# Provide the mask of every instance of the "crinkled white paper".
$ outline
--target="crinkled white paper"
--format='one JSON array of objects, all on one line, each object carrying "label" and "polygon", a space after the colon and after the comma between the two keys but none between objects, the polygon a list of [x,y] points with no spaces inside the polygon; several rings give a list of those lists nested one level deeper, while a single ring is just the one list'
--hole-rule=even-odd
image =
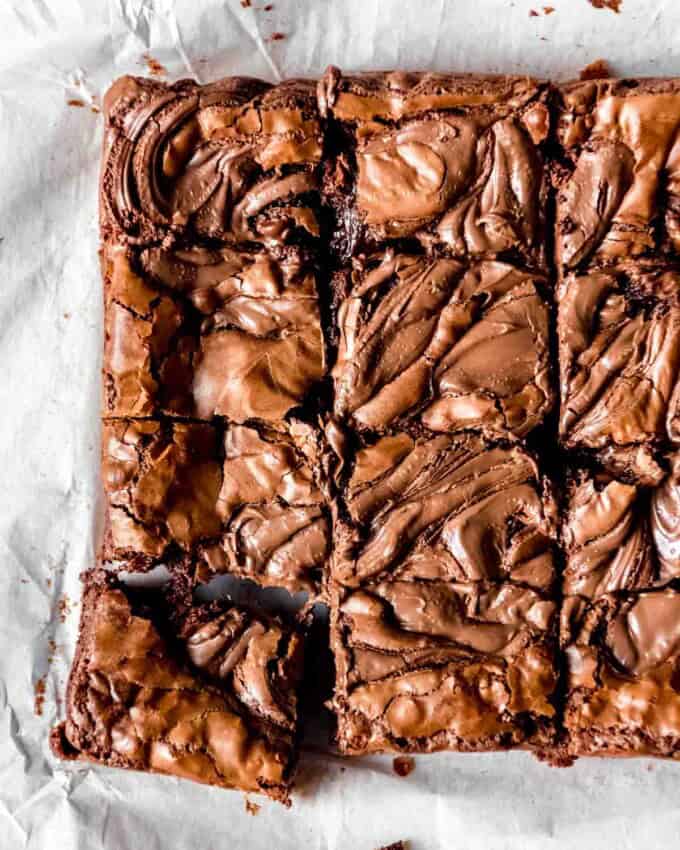
[{"label": "crinkled white paper", "polygon": [[[306,755],[302,765],[301,788],[290,811],[264,800],[258,816],[247,815],[243,796],[172,779],[58,764],[48,752],[48,730],[59,716],[77,626],[80,570],[92,565],[100,511],[98,488],[98,401],[102,326],[96,201],[101,125],[97,106],[111,79],[126,72],[146,73],[146,53],[166,67],[170,80],[189,75],[204,81],[232,73],[277,79],[292,75],[319,75],[329,61],[350,69],[391,68],[525,72],[565,79],[596,58],[606,58],[618,74],[680,75],[680,4],[675,0],[623,0],[621,14],[593,9],[586,0],[549,0],[553,14],[528,0],[277,0],[253,1],[249,9],[236,0],[3,0],[0,4],[0,631],[0,850],[220,850],[230,848],[368,850],[405,838],[414,850],[526,850],[677,847],[680,833],[680,765],[641,760],[583,760],[568,771],[548,768],[524,753],[477,756],[444,754],[416,759],[416,771],[404,780],[394,775],[389,757],[349,761]],[[35,714],[35,692],[45,682],[43,714]]]}]

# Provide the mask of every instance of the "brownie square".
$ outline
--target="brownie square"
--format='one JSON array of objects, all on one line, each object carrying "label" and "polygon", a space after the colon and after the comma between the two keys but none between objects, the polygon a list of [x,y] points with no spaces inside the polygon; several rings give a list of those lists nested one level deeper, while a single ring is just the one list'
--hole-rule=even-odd
[{"label": "brownie square", "polygon": [[433,431],[450,433],[475,428],[495,435],[524,435],[541,423],[553,402],[549,357],[549,308],[544,296],[546,279],[519,270],[501,261],[486,261],[465,265],[452,259],[388,252],[354,260],[351,272],[336,275],[337,322],[339,333],[338,355],[332,372],[335,390],[334,415],[354,428],[382,431],[410,422],[419,423]]},{"label": "brownie square", "polygon": [[593,452],[614,472],[649,484],[658,481],[663,473],[656,456],[664,446],[680,441],[680,390],[678,384],[680,366],[680,273],[675,269],[649,270],[633,264],[618,268],[568,275],[559,288],[558,327],[561,385],[560,439],[567,448]]},{"label": "brownie square", "polygon": [[252,417],[273,421],[282,419],[291,409],[303,405],[324,374],[325,356],[316,285],[317,270],[299,252],[289,251],[275,257],[266,252],[189,247],[184,249],[155,247],[137,251],[119,246],[105,248],[103,259],[105,289],[104,415],[110,417],[187,416],[209,420],[216,414],[240,422]]},{"label": "brownie square", "polygon": [[472,434],[414,439],[405,433],[383,437],[359,450],[349,463],[342,508],[337,515],[332,569],[331,640],[336,662],[336,683],[333,705],[337,718],[337,740],[342,753],[353,754],[380,751],[489,750],[550,743],[554,732],[556,671],[555,506],[550,490],[531,457],[518,445],[493,445]]},{"label": "brownie square", "polygon": [[567,560],[563,582],[564,600],[561,619],[561,641],[566,660],[566,702],[564,717],[568,755],[653,755],[677,758],[680,748],[680,592],[675,584],[680,574],[680,468],[675,455],[670,473],[659,487],[649,491],[600,475],[582,474],[572,485],[564,532]]},{"label": "brownie square", "polygon": [[572,83],[561,88],[561,112],[558,129],[562,155],[555,170],[557,192],[555,249],[557,262],[564,269],[575,269],[584,265],[599,267],[634,258],[677,257],[680,246],[680,82],[673,79],[606,79]]},{"label": "brownie square", "polygon": [[319,83],[319,111],[331,119],[330,135],[337,155],[326,164],[323,195],[336,213],[336,246],[347,256],[390,240],[407,238],[457,257],[510,255],[539,270],[545,266],[545,208],[547,192],[542,149],[550,130],[550,115],[547,105],[547,86],[527,77],[460,75],[394,72],[345,75],[331,66]]},{"label": "brownie square", "polygon": [[313,81],[289,80],[276,85],[245,77],[228,78],[203,86],[186,79],[171,85],[126,75],[114,83],[104,98],[105,132],[101,184],[101,230],[105,242],[157,242],[185,232],[191,238],[212,238],[239,244],[254,242],[276,245],[294,242],[314,242],[319,234],[319,167],[323,142]]},{"label": "brownie square", "polygon": [[190,566],[205,580],[215,573],[227,572],[267,585],[277,585],[293,590],[313,591],[319,587],[319,573],[327,557],[330,534],[326,505],[316,478],[319,473],[317,438],[310,427],[298,422],[275,429],[262,425],[217,425],[150,420],[120,420],[104,423],[102,471],[107,502],[107,526],[104,544],[104,558],[122,560],[141,570],[158,563],[178,561],[179,570]]},{"label": "brownie square", "polygon": [[184,612],[179,621],[159,591],[130,590],[102,570],[86,572],[78,644],[68,684],[65,721],[52,731],[52,748],[59,757],[98,763],[107,766],[167,774],[217,786],[262,793],[287,804],[296,755],[296,691],[301,674],[303,645],[301,635],[276,619],[233,607],[205,606]]}]

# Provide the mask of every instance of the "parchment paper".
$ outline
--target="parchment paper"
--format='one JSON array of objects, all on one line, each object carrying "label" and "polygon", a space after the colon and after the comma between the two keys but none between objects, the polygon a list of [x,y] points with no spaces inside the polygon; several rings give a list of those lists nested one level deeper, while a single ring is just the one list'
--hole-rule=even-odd
[{"label": "parchment paper", "polygon": [[256,817],[246,813],[243,796],[168,778],[60,765],[49,755],[47,732],[60,713],[77,626],[80,570],[92,565],[100,513],[98,473],[98,413],[101,336],[101,288],[97,259],[96,193],[101,125],[97,104],[112,78],[127,72],[146,73],[145,53],[164,66],[169,79],[192,75],[204,81],[235,72],[265,76],[318,75],[330,61],[349,69],[394,68],[525,72],[565,79],[596,58],[605,57],[619,74],[680,74],[680,2],[623,0],[621,14],[595,9],[585,0],[549,0],[553,13],[527,0],[274,0],[270,11],[261,0],[244,9],[238,0],[2,0],[0,7],[0,597],[0,850],[218,850],[228,848],[369,850],[405,838],[414,850],[505,850],[676,847],[680,830],[680,764],[635,760],[583,760],[567,771],[548,768],[524,753],[473,756],[447,754],[416,758],[416,770],[405,780],[394,775],[389,757],[346,762],[308,753],[302,763],[302,788],[290,810],[264,800]]}]

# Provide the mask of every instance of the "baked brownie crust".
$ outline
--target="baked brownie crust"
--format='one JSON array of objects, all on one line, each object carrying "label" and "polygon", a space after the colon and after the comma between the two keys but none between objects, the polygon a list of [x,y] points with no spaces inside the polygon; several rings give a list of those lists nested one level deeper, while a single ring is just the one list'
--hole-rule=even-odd
[{"label": "baked brownie crust", "polygon": [[130,591],[102,571],[86,573],[79,640],[67,690],[67,720],[52,732],[52,747],[60,757],[97,762],[109,766],[164,773],[212,785],[261,792],[287,804],[293,768],[296,721],[295,692],[300,674],[302,645],[300,636],[280,623],[232,607],[221,612],[214,608],[193,612],[180,630],[157,599],[145,598],[151,607],[136,603]]},{"label": "baked brownie crust", "polygon": [[553,403],[549,361],[549,308],[543,297],[545,280],[498,261],[483,261],[467,267],[452,259],[431,259],[421,256],[388,252],[354,261],[351,274],[336,277],[339,337],[337,360],[332,372],[335,390],[334,414],[355,428],[382,431],[408,420],[419,422],[431,431],[451,432],[477,428],[487,433],[524,435],[541,422]]},{"label": "baked brownie crust", "polygon": [[550,131],[550,114],[546,103],[547,86],[526,77],[501,77],[401,72],[345,75],[331,66],[319,83],[319,110],[339,125],[338,156],[327,165],[323,193],[336,212],[337,240],[347,256],[387,240],[407,237],[456,257],[492,257],[508,254],[537,269],[545,267],[545,204],[547,192],[541,147]]}]

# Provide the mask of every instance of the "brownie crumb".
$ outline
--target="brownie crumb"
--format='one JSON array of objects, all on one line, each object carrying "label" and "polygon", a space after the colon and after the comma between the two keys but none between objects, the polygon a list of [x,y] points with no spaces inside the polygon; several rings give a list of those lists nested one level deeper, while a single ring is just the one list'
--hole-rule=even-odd
[{"label": "brownie crumb", "polygon": [[82,100],[77,98],[73,98],[66,101],[68,106],[82,108],[86,106],[85,102]]},{"label": "brownie crumb", "polygon": [[544,15],[549,15],[556,11],[555,7],[549,6],[544,6],[543,9]]},{"label": "brownie crumb", "polygon": [[244,8],[249,8],[251,5],[251,0],[241,0],[241,6]]},{"label": "brownie crumb", "polygon": [[539,17],[539,13],[535,10],[534,9],[530,9],[529,12],[529,17]]},{"label": "brownie crumb", "polygon": [[579,78],[582,81],[607,78],[611,76],[611,71],[606,61],[602,59],[597,59],[586,66],[580,71]]},{"label": "brownie crumb", "polygon": [[622,5],[622,0],[587,0],[595,9],[607,9],[619,13]]},{"label": "brownie crumb", "polygon": [[269,40],[272,41],[278,41],[282,40],[286,38],[286,34],[279,32],[275,32],[270,36]]},{"label": "brownie crumb", "polygon": [[46,678],[44,675],[36,681],[34,688],[34,712],[36,716],[42,716],[43,714],[46,690]]},{"label": "brownie crumb", "polygon": [[393,759],[393,771],[399,776],[403,778],[408,776],[415,768],[415,760],[409,756],[400,756]]},{"label": "brownie crumb", "polygon": [[71,612],[71,602],[68,596],[64,595],[59,601],[58,604],[59,618],[61,623],[65,623],[67,618]]},{"label": "brownie crumb", "polygon": [[167,76],[167,69],[156,59],[146,52],[142,57],[147,66],[148,71],[153,76],[158,77]]},{"label": "brownie crumb", "polygon": [[408,843],[404,841],[399,841],[376,849],[379,850],[408,850]]},{"label": "brownie crumb", "polygon": [[260,812],[261,806],[246,798],[245,801],[245,808],[247,813],[253,816],[255,816]]}]

